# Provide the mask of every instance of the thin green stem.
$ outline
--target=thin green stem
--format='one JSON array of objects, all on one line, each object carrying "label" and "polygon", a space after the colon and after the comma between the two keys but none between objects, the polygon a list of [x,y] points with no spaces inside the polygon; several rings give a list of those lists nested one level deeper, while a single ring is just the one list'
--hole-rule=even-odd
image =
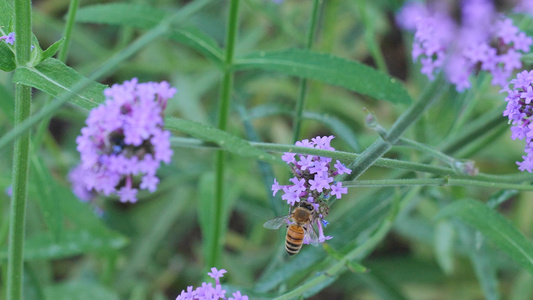
[{"label": "thin green stem", "polygon": [[471,123],[471,125],[462,130],[456,135],[450,137],[450,139],[445,140],[440,147],[441,151],[445,153],[453,153],[457,151],[463,147],[484,134],[489,130],[492,129],[498,125],[506,122],[505,118],[503,117],[502,113],[505,108],[505,104],[504,104],[487,113],[482,115],[481,117]]},{"label": "thin green stem", "polygon": [[[27,132],[14,142],[14,151],[12,175],[12,181],[13,187],[10,211],[10,222],[8,246],[7,298],[9,300],[22,300],[23,268],[23,258],[27,186],[29,167],[29,155],[30,133]],[[26,66],[30,60],[31,40],[31,1],[22,1],[15,1],[15,33],[16,37],[15,50],[17,67]],[[15,95],[15,127],[19,126],[22,122],[29,118],[31,111],[31,88],[20,84],[16,84]]]},{"label": "thin green stem", "polygon": [[382,156],[398,141],[407,128],[420,118],[421,115],[425,112],[438,96],[445,85],[443,82],[443,76],[441,72],[437,78],[423,93],[417,102],[413,105],[403,114],[399,117],[383,138],[376,141],[370,146],[355,160],[347,167],[352,170],[352,174],[347,174],[339,178],[340,181],[349,180],[353,180],[357,178],[362,174]]},{"label": "thin green stem", "polygon": [[[300,131],[301,129],[303,109],[305,105],[305,101],[307,92],[307,79],[301,79],[299,89],[299,94],[298,99],[296,105],[293,132],[293,141],[294,143],[299,140]],[[310,50],[312,46],[313,42],[315,38],[316,27],[320,12],[320,7],[323,0],[314,0],[313,5],[312,12],[308,27],[306,47],[305,49]]]},{"label": "thin green stem", "polygon": [[[218,129],[226,131],[230,104],[233,87],[233,72],[231,67],[233,63],[235,46],[237,37],[238,25],[238,13],[240,0],[231,0],[229,10],[226,37],[225,67],[222,84],[221,95],[218,110]],[[213,205],[214,209],[214,220],[212,234],[210,238],[212,247],[208,252],[207,263],[207,267],[213,267],[217,265],[222,247],[222,220],[224,201],[224,192],[225,194],[224,184],[225,164],[226,156],[224,151],[217,151],[215,161],[215,196]]]},{"label": "thin green stem", "polygon": [[[459,173],[455,170],[451,168],[430,165],[385,158],[379,158],[374,162],[374,166],[395,169],[399,169],[408,171],[429,173],[434,175],[447,176],[452,176],[459,179],[472,179],[484,181],[514,183],[520,180],[531,180],[533,175],[527,174],[508,174],[498,175],[479,173],[474,176]],[[339,151],[332,151],[313,148],[301,147],[293,145],[275,144],[255,142],[250,142],[251,145],[261,150],[280,153],[289,152],[308,155],[314,155],[333,158],[342,162],[354,161],[359,158],[362,154]],[[171,137],[171,143],[172,147],[222,149],[217,145],[209,142],[205,142],[199,139],[179,137]]]},{"label": "thin green stem", "polygon": [[[63,36],[65,39],[61,48],[58,55],[58,60],[65,62],[67,57],[69,47],[73,28],[74,27],[76,14],[79,6],[79,0],[71,0],[69,6],[67,17],[67,21],[65,25]],[[38,149],[41,144],[45,134],[46,134],[51,118],[51,116],[43,119],[39,125],[35,134],[33,141],[34,149]],[[45,102],[45,106],[51,102],[52,98],[50,95]]]},{"label": "thin green stem", "polygon": [[533,191],[533,186],[529,184],[519,184],[495,182],[467,179],[458,179],[447,177],[442,178],[410,179],[393,179],[371,180],[359,180],[347,182],[343,182],[343,187],[380,187],[403,186],[470,186],[485,187],[497,189],[507,189],[516,190]]},{"label": "thin green stem", "polygon": [[286,300],[293,299],[301,295],[305,292],[314,288],[332,277],[345,271],[348,264],[352,260],[376,247],[384,238],[391,228],[396,214],[396,209],[394,206],[391,210],[391,214],[383,221],[379,228],[375,231],[371,237],[362,244],[349,252],[319,275],[306,282],[295,289],[281,296],[273,299],[276,300]]},{"label": "thin green stem", "polygon": [[375,32],[373,23],[371,18],[368,18],[367,13],[366,4],[366,0],[358,0],[357,4],[360,14],[361,21],[364,26],[364,35],[367,46],[372,57],[377,66],[378,70],[382,71],[384,73],[388,73],[387,66],[385,60],[378,43]]},{"label": "thin green stem", "polygon": [[71,39],[72,35],[72,31],[75,24],[75,20],[77,12],[79,5],[79,0],[71,0],[69,6],[67,17],[67,22],[66,22],[63,35],[65,39],[62,47],[58,55],[58,59],[63,62],[66,62],[67,57]]}]

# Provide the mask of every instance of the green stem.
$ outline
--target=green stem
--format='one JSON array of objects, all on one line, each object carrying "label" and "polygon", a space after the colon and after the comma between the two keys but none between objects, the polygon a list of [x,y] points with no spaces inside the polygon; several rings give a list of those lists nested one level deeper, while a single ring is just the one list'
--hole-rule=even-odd
[{"label": "green stem", "polygon": [[293,299],[307,291],[312,289],[336,275],[346,270],[346,267],[350,261],[355,259],[359,256],[375,248],[384,238],[391,228],[396,214],[394,206],[391,210],[391,214],[386,218],[372,236],[362,244],[349,252],[319,275],[301,285],[295,289],[281,296],[273,299],[276,300],[286,300]]},{"label": "green stem", "polygon": [[[11,201],[10,214],[10,222],[8,246],[7,298],[9,300],[22,300],[23,268],[23,257],[25,226],[25,220],[27,187],[29,163],[29,152],[30,134],[27,132],[14,142],[14,149],[12,179],[13,188]],[[22,1],[15,1],[15,32],[16,36],[15,49],[17,67],[26,66],[30,60],[31,42],[31,1]],[[15,101],[15,127],[30,117],[31,110],[31,88],[20,84],[16,84]]]},{"label": "green stem", "polygon": [[[71,0],[69,6],[67,17],[67,22],[66,22],[63,35],[65,39],[61,48],[58,55],[58,60],[65,62],[67,57],[69,47],[73,28],[74,27],[76,14],[79,6],[79,0]],[[44,118],[37,128],[33,141],[34,149],[38,149],[41,144],[45,134],[46,134],[51,118],[51,116]],[[51,102],[52,98],[50,95],[45,102],[45,106]]]},{"label": "green stem", "polygon": [[[479,173],[473,176],[462,174],[451,168],[430,165],[385,158],[379,158],[374,162],[374,166],[395,169],[400,169],[408,171],[429,173],[434,175],[449,176],[459,179],[472,179],[484,181],[502,182],[509,183],[514,183],[521,180],[531,180],[532,175],[520,173],[516,174],[506,174],[498,175]],[[252,146],[265,151],[278,152],[282,153],[287,152],[310,155],[314,155],[333,158],[342,162],[353,161],[359,158],[362,154],[339,151],[332,151],[313,148],[301,147],[293,145],[273,144],[268,143],[250,142]],[[221,149],[218,145],[192,138],[172,137],[171,142],[172,147],[202,148],[217,149]]]},{"label": "green stem", "polygon": [[[229,109],[233,86],[233,72],[231,67],[233,63],[235,46],[237,37],[238,25],[238,20],[239,0],[231,0],[229,10],[226,37],[225,67],[222,84],[221,95],[218,110],[218,128],[225,131],[227,127],[227,120],[229,113]],[[222,218],[224,202],[224,184],[225,164],[226,156],[224,151],[219,151],[216,153],[215,166],[215,185],[214,212],[214,220],[212,234],[210,238],[212,247],[208,253],[207,262],[208,267],[215,267],[218,263],[219,258],[222,247],[222,239],[221,235],[222,231]]]},{"label": "green stem", "polygon": [[376,141],[370,146],[355,160],[348,166],[352,171],[352,173],[348,175],[342,176],[338,179],[339,181],[352,180],[356,179],[362,174],[393,146],[400,138],[407,128],[415,122],[429,107],[437,97],[444,86],[442,73],[440,73],[437,78],[423,93],[420,97],[418,101],[399,117],[383,138]]},{"label": "green stem", "polygon": [[[294,143],[299,140],[299,137],[301,128],[303,109],[305,105],[305,101],[307,90],[307,79],[301,79],[299,89],[299,94],[298,99],[296,105],[296,111],[294,121],[295,123],[293,129],[293,141]],[[320,7],[322,2],[321,0],[313,0],[313,6],[307,34],[306,50],[310,50],[312,46],[313,42],[315,38],[316,26],[320,11]]]},{"label": "green stem", "polygon": [[387,66],[385,60],[378,43],[376,37],[374,30],[374,26],[371,19],[367,15],[366,4],[366,0],[358,0],[357,5],[360,12],[361,23],[362,22],[364,26],[364,35],[367,46],[371,55],[379,70],[384,73],[388,73]]},{"label": "green stem", "polygon": [[58,55],[58,59],[63,62],[66,62],[67,57],[73,28],[75,24],[75,20],[77,12],[79,5],[79,0],[71,0],[69,5],[67,21],[65,25],[64,31],[63,35],[65,39],[62,47]]},{"label": "green stem", "polygon": [[359,180],[347,182],[343,182],[343,187],[380,187],[403,186],[468,186],[487,187],[497,189],[533,191],[533,186],[529,184],[519,184],[495,182],[467,179],[458,179],[447,177],[443,178],[412,179],[394,179],[372,180]]},{"label": "green stem", "polygon": [[480,118],[472,122],[471,125],[462,130],[456,135],[450,137],[450,139],[444,141],[440,147],[441,151],[445,153],[453,153],[464,147],[472,141],[485,134],[488,130],[492,129],[498,125],[506,122],[505,118],[502,113],[505,108],[506,103],[502,105],[487,113],[482,115]]}]

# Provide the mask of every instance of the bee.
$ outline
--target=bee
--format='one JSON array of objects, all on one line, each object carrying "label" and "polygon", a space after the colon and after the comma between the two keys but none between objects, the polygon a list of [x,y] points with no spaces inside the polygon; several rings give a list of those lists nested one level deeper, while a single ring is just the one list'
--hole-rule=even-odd
[{"label": "bee", "polygon": [[318,244],[318,236],[312,224],[316,213],[313,206],[308,202],[302,201],[287,215],[274,218],[264,223],[263,227],[274,230],[278,229],[283,225],[287,225],[287,232],[285,242],[285,249],[289,255],[294,255],[298,253],[302,247],[305,238],[310,244],[316,247]]}]

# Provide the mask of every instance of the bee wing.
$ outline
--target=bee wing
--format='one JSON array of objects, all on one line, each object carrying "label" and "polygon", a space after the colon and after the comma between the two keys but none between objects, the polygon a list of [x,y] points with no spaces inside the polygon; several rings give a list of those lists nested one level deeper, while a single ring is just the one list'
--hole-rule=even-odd
[{"label": "bee wing", "polygon": [[304,228],[306,228],[306,237],[310,244],[313,246],[317,247],[319,244],[319,240],[318,235],[315,229],[312,225],[313,224],[310,224]]},{"label": "bee wing", "polygon": [[287,216],[282,216],[271,219],[264,223],[263,226],[264,228],[271,229],[275,230],[280,228],[281,226],[286,225],[287,225],[287,221],[290,217],[290,215],[285,215]]}]

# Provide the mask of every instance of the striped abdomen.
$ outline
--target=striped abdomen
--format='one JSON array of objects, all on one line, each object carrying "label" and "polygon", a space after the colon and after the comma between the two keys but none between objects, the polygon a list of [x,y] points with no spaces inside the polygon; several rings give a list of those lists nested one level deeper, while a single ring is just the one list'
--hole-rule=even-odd
[{"label": "striped abdomen", "polygon": [[288,226],[286,238],[286,243],[285,243],[287,254],[292,255],[297,254],[300,250],[302,246],[305,233],[305,232],[303,227],[295,224],[292,224]]}]

